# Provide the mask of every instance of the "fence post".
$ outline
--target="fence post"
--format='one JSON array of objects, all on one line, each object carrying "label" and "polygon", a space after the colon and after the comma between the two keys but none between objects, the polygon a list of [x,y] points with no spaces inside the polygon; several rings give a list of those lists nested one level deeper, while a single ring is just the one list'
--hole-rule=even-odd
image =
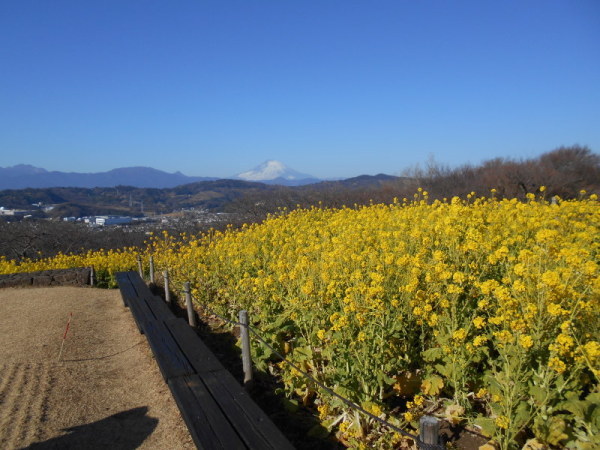
[{"label": "fence post", "polygon": [[252,373],[252,364],[250,348],[250,342],[248,326],[249,322],[248,318],[248,314],[246,310],[242,310],[239,312],[240,332],[242,347],[242,358],[244,377],[244,385],[247,386],[251,383],[253,378]]},{"label": "fence post", "polygon": [[94,286],[95,284],[95,275],[94,268],[92,265],[90,268],[90,286]]},{"label": "fence post", "polygon": [[139,274],[142,279],[144,278],[143,274],[143,270],[141,257],[139,254],[137,257],[138,270]]},{"label": "fence post", "polygon": [[419,425],[420,433],[419,437],[420,441],[424,444],[431,445],[439,445],[439,421],[436,417],[426,415],[421,417]]},{"label": "fence post", "polygon": [[149,269],[150,283],[154,284],[155,281],[154,276],[154,262],[153,255],[150,255],[149,260]]},{"label": "fence post", "polygon": [[190,287],[190,282],[186,282],[184,285],[184,289],[186,300],[187,311],[188,317],[188,322],[191,327],[196,327],[196,319],[193,308]]},{"label": "fence post", "polygon": [[170,307],[171,305],[169,281],[169,279],[168,270],[165,270],[164,272],[163,270],[164,286],[165,300]]}]

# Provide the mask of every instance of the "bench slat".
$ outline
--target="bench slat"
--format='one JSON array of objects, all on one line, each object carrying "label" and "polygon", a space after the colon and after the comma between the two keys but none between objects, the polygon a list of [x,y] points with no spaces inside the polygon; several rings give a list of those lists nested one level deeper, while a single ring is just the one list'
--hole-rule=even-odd
[{"label": "bench slat", "polygon": [[136,294],[129,280],[128,274],[124,272],[120,272],[115,275],[115,278],[119,287],[122,299],[125,306],[128,306],[128,298],[135,297]]},{"label": "bench slat", "polygon": [[146,323],[145,328],[145,333],[155,358],[165,381],[176,377],[194,374],[195,371],[179,348],[177,344],[162,322],[154,320]]},{"label": "bench slat", "polygon": [[164,301],[159,297],[154,295],[141,277],[135,272],[129,272],[129,277],[130,281],[137,293],[137,297],[144,300],[154,316],[158,320],[167,320],[173,317],[173,313]]},{"label": "bench slat", "polygon": [[144,334],[147,323],[151,320],[155,320],[145,311],[145,307],[139,298],[130,298],[128,301],[130,310],[131,310],[140,333]]},{"label": "bench slat", "polygon": [[132,285],[136,292],[137,297],[142,298],[153,295],[151,291],[144,280],[141,278],[137,272],[127,272],[130,284]]},{"label": "bench slat", "polygon": [[149,319],[153,319],[153,317],[149,317],[148,312],[141,299],[137,296],[137,292],[131,283],[129,277],[128,278],[129,273],[117,273],[117,279],[124,303],[132,310],[132,314],[139,329],[140,333],[144,333],[144,325]]},{"label": "bench slat", "polygon": [[207,450],[220,449],[242,449],[247,448],[241,440],[220,408],[197,375],[185,376],[169,380],[169,386],[185,421],[198,448]]},{"label": "bench slat", "polygon": [[145,284],[144,280],[140,277],[138,273],[133,271],[125,272],[131,286],[135,290],[137,298],[143,296],[144,291],[147,287]]},{"label": "bench slat", "polygon": [[213,396],[219,399],[220,404],[229,419],[245,441],[249,448],[255,449],[288,450],[295,449],[266,414],[251,398],[241,385],[226,369],[220,372],[203,373],[199,375]]},{"label": "bench slat", "polygon": [[178,344],[184,354],[197,373],[200,373],[223,370],[224,367],[212,352],[189,325],[182,318],[173,318],[165,322],[165,324]]},{"label": "bench slat", "polygon": [[151,294],[150,296],[144,298],[144,299],[154,315],[158,320],[167,321],[173,317],[173,313],[163,299],[157,296]]}]

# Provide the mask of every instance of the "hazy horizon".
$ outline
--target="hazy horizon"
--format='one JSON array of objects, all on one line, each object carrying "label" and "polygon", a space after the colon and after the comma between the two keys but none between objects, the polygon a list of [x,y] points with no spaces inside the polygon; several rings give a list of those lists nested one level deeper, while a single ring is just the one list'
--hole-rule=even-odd
[{"label": "hazy horizon", "polygon": [[[115,170],[137,168],[142,168],[159,170],[169,174],[181,174],[190,177],[220,178],[225,179],[233,178],[258,168],[265,163],[273,161],[283,163],[287,168],[295,171],[295,168],[288,165],[283,161],[269,159],[251,168],[240,173],[231,174],[228,176],[222,177],[218,177],[208,174],[199,174],[187,173],[183,170],[176,169],[172,171],[162,169],[158,167],[153,167],[139,164],[137,165],[122,167],[116,167],[105,169],[107,170],[82,172],[72,171],[67,171],[59,169],[49,169],[32,164],[26,163],[21,163],[9,166],[0,166],[0,169],[9,169],[16,168],[20,166],[32,167],[36,169],[41,169],[50,172],[75,173],[86,174],[92,174],[109,172]],[[384,174],[384,172],[377,173],[363,173],[356,176],[369,175],[373,176],[375,175]],[[321,180],[330,180],[339,179],[339,177],[326,177]],[[314,176],[311,174],[303,174],[308,178]],[[395,174],[386,174],[390,176]]]}]

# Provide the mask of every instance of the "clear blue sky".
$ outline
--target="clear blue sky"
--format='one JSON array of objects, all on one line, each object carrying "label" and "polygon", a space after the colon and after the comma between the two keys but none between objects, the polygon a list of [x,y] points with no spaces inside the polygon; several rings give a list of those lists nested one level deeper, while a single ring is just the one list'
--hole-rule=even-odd
[{"label": "clear blue sky", "polygon": [[600,0],[421,1],[309,0],[269,1],[33,0],[3,0],[0,4],[0,167],[24,163],[52,170],[91,172],[141,165],[193,175],[226,177],[253,167],[267,159],[278,159],[299,171],[321,177],[343,177],[384,172],[395,174],[432,156],[439,162],[452,165],[476,163],[495,157],[533,157],[562,145],[584,144],[600,152]]}]

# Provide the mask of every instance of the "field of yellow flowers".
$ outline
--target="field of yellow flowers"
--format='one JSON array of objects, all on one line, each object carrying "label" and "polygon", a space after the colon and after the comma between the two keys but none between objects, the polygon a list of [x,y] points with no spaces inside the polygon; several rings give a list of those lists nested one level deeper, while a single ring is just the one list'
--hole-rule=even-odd
[{"label": "field of yellow flowers", "polygon": [[[422,190],[412,199],[354,208],[294,210],[270,217],[264,223],[197,236],[155,235],[144,249],[93,252],[18,263],[0,259],[0,273],[93,265],[106,285],[114,285],[112,273],[136,268],[136,255],[153,256],[158,271],[168,268],[176,286],[191,280],[196,300],[234,318],[240,309],[248,309],[253,324],[289,359],[340,394],[400,427],[415,427],[425,411],[443,415],[452,423],[476,427],[502,448],[520,448],[527,440],[532,449],[548,445],[583,449],[600,447],[600,276],[600,209],[596,195],[575,200],[550,202],[530,195],[527,202],[470,196],[432,202]],[[341,440],[353,446],[395,447],[401,437],[349,410],[341,401],[330,397],[286,364],[278,363],[271,352],[256,343],[254,358],[260,368],[280,374],[291,396],[318,409],[323,425],[335,431]]]}]

